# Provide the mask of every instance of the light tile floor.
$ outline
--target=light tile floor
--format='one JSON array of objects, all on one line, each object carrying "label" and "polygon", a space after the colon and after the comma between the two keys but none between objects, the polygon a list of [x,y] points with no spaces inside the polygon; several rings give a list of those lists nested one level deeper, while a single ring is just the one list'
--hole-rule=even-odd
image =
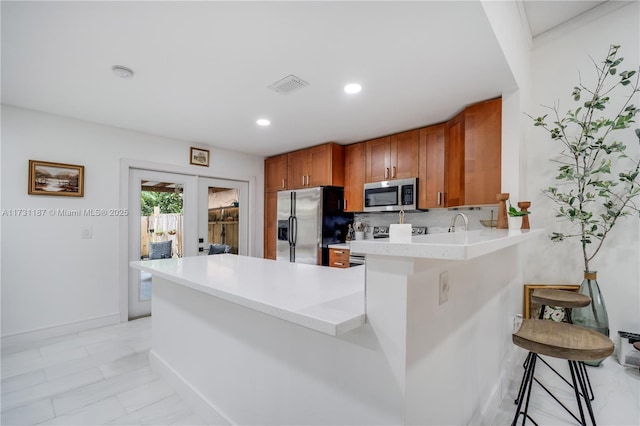
[{"label": "light tile floor", "polygon": [[149,351],[151,343],[151,322],[149,317],[130,322],[38,341],[28,341],[12,338],[2,340],[1,425],[33,425],[37,424],[80,425],[122,424],[201,425],[205,424],[182,400],[167,383],[149,368]]},{"label": "light tile floor", "polygon": [[[619,364],[615,356],[611,356],[598,367],[586,366],[596,399],[592,403],[597,424],[603,426],[640,425],[640,372],[638,368],[624,367]],[[579,424],[550,397],[541,387],[534,383],[529,410],[529,413],[539,426],[562,425],[575,425]],[[536,365],[536,377],[544,384],[579,417],[573,389],[560,379],[546,366],[539,362]],[[524,372],[520,363],[517,369],[512,372],[509,390],[500,407],[493,422],[494,425],[510,425],[517,407],[514,402]],[[567,361],[546,357],[544,359],[570,381],[570,374]],[[521,351],[523,361],[527,353]],[[522,415],[517,423],[522,424]],[[533,424],[529,420],[526,424]]]},{"label": "light tile floor", "polygon": [[[151,322],[149,317],[125,323],[38,341],[23,341],[11,338],[2,340],[2,378],[1,387],[2,403],[0,425],[62,424],[67,425],[132,424],[171,425],[201,425],[205,424],[157,374],[150,370],[148,355],[151,343]],[[597,423],[602,426],[640,425],[640,373],[637,368],[623,368],[614,357],[610,357],[600,367],[588,369],[596,397],[594,407]],[[578,424],[537,386],[534,385],[530,413],[540,426]],[[522,368],[520,364],[511,374],[510,389],[502,402],[492,425],[510,425],[516,407],[513,402],[521,380]],[[544,366],[538,365],[536,375],[562,399],[575,404],[572,390]],[[552,359],[550,363],[567,375],[568,369],[566,362]]]}]

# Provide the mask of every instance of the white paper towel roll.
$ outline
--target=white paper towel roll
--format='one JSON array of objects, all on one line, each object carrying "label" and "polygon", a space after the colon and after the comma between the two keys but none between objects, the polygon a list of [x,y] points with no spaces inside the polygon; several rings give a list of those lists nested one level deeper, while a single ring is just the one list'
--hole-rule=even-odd
[{"label": "white paper towel roll", "polygon": [[395,242],[410,243],[412,235],[412,228],[411,224],[390,224],[389,234],[390,242]]}]

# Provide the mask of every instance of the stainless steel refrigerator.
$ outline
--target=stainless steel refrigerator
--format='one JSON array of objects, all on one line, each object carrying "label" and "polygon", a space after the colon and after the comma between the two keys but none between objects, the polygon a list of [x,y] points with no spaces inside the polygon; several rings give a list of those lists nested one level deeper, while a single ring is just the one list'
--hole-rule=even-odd
[{"label": "stainless steel refrigerator", "polygon": [[344,212],[344,188],[327,186],[278,192],[277,209],[277,259],[292,262],[325,265],[329,265],[329,254],[328,245],[344,242],[347,234],[348,224],[353,222],[353,214]]}]

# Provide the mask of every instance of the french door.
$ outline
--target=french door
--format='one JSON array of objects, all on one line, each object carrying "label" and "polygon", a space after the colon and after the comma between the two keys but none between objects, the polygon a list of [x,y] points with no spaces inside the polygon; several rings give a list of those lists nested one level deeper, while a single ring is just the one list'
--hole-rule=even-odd
[{"label": "french door", "polygon": [[[166,259],[197,255],[198,248],[196,243],[198,215],[197,176],[138,169],[131,168],[129,172],[129,260]],[[128,318],[131,319],[151,315],[152,288],[150,274],[129,267],[128,276]]]},{"label": "french door", "polygon": [[249,241],[248,231],[249,209],[249,195],[248,182],[213,178],[198,177],[198,249],[200,255],[208,255],[212,244],[214,245],[212,252],[226,251],[235,254],[248,255]]}]

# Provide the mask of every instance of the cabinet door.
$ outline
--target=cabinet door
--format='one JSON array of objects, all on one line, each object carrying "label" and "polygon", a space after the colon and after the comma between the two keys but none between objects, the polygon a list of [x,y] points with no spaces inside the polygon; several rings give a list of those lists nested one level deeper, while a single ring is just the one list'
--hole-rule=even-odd
[{"label": "cabinet door", "polygon": [[464,186],[465,178],[464,158],[465,153],[464,132],[464,111],[448,122],[446,127],[445,154],[445,195],[444,199],[445,207],[458,206],[465,203],[465,190]]},{"label": "cabinet door", "polygon": [[306,179],[307,184],[305,185],[311,187],[325,185],[332,185],[332,148],[330,144],[327,144],[307,149],[307,157],[308,171]]},{"label": "cabinet door", "polygon": [[365,176],[366,182],[375,182],[389,180],[391,175],[391,160],[391,150],[390,137],[386,137],[372,140],[366,142],[366,171]]},{"label": "cabinet door", "polygon": [[414,130],[393,135],[390,138],[390,157],[391,161],[390,166],[390,179],[401,179],[418,177],[419,165],[418,157],[419,153],[419,130]]},{"label": "cabinet door", "polygon": [[501,98],[469,106],[465,111],[464,125],[465,155],[465,162],[464,201],[465,205],[496,204],[496,194],[501,193]]},{"label": "cabinet door", "polygon": [[363,187],[365,182],[366,142],[346,146],[345,151],[345,211],[350,212],[359,212],[363,211]]},{"label": "cabinet door", "polygon": [[431,208],[444,207],[445,177],[445,125],[442,124],[420,129],[419,134],[420,139],[419,146],[419,168],[418,191],[418,208]]},{"label": "cabinet door", "polygon": [[285,154],[278,156],[265,159],[265,191],[269,192],[287,189],[286,185],[288,161],[287,154]]},{"label": "cabinet door", "polygon": [[277,221],[277,192],[270,192],[265,194],[264,206],[265,210],[264,237],[264,259],[276,259],[276,243]]},{"label": "cabinet door", "polygon": [[307,150],[300,150],[288,154],[288,189],[299,189],[307,186],[307,157],[308,155]]}]

